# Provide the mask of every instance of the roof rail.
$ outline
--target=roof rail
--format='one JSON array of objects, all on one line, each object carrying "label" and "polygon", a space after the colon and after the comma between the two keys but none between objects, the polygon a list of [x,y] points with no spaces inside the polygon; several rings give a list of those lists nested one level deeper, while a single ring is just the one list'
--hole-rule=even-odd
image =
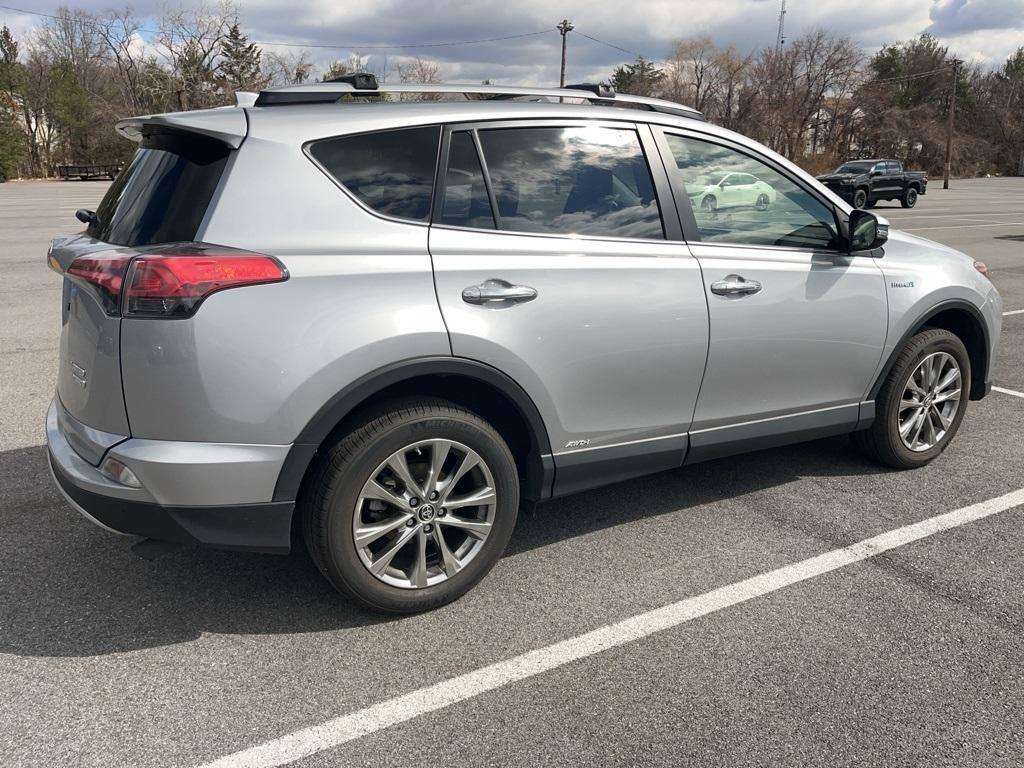
[{"label": "roof rail", "polygon": [[[538,99],[578,99],[587,103],[610,106],[631,106],[652,111],[703,120],[703,115],[693,108],[666,100],[616,93],[610,86],[602,84],[581,84],[558,88],[465,84],[376,84],[371,75],[364,79],[361,72],[340,81],[335,81],[279,87],[262,90],[255,101],[255,106],[274,106],[336,102],[345,95],[364,98],[386,94],[457,94],[481,96],[490,99],[510,99],[520,97],[532,97]],[[367,87],[371,82],[378,87]],[[353,84],[358,76],[358,84]]]}]

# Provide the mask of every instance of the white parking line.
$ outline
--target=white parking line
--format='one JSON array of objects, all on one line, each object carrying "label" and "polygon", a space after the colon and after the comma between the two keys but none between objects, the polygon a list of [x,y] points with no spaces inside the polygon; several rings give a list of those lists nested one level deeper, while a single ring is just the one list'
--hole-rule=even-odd
[{"label": "white parking line", "polygon": [[1024,309],[1019,310],[1007,311],[1003,313],[1003,316],[1008,316],[1015,315],[1024,314]]},{"label": "white parking line", "polygon": [[992,390],[998,392],[1022,398],[1024,398],[1024,393],[1013,390],[1000,387],[996,386],[992,386]]},{"label": "white parking line", "polygon": [[904,231],[928,231],[944,229],[984,228],[989,227],[1018,226],[1024,226],[1024,222],[1016,222],[994,223],[940,226],[916,228],[905,228]]},{"label": "white parking line", "polygon": [[980,211],[967,211],[952,209],[944,213],[922,214],[916,211],[902,210],[898,208],[889,208],[891,209],[880,208],[879,211],[888,211],[889,215],[907,216],[908,220],[914,220],[936,218],[946,218],[984,220],[976,218],[980,216],[986,217],[1001,216],[1019,216],[1019,211],[996,212]]},{"label": "white parking line", "polygon": [[1004,495],[890,531],[848,546],[635,616],[576,637],[505,660],[298,731],[207,763],[201,768],[274,768],[346,743],[406,721],[631,642],[786,587],[868,559],[882,553],[1024,504],[1024,488]]}]

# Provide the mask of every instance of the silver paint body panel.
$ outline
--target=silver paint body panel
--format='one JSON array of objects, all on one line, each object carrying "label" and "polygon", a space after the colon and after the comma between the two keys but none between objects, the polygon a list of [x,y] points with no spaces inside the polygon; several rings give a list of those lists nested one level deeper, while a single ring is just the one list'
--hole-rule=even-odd
[{"label": "silver paint body panel", "polygon": [[[555,456],[572,440],[587,439],[591,448],[682,433],[689,429],[703,372],[708,340],[708,319],[699,266],[683,244],[660,241],[633,241],[523,235],[432,226],[430,241],[439,301],[455,355],[482,361],[506,373],[526,390],[543,415]],[[502,309],[463,302],[462,290],[495,277],[537,290],[537,299]]]},{"label": "silver paint body panel", "polygon": [[700,262],[708,285],[733,273],[762,284],[763,290],[750,296],[721,296],[708,292],[711,333],[707,368],[694,422],[695,431],[860,402],[881,361],[888,329],[884,278],[876,259],[868,257],[838,257],[791,249],[716,245],[695,243],[690,246]]}]

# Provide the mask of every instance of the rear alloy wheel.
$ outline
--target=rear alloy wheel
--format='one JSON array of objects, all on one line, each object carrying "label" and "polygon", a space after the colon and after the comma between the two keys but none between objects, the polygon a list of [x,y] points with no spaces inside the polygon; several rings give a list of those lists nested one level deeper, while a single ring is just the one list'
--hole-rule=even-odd
[{"label": "rear alloy wheel", "polygon": [[908,209],[914,207],[918,199],[918,193],[916,189],[912,188],[908,188],[905,192],[901,200],[901,206]]},{"label": "rear alloy wheel", "polygon": [[444,400],[425,399],[397,402],[360,420],[337,444],[322,453],[300,500],[307,546],[318,567],[336,588],[371,609],[394,613],[411,613],[439,607],[463,595],[488,573],[503,553],[515,524],[519,501],[518,473],[514,459],[500,435],[479,416]]},{"label": "rear alloy wheel", "polygon": [[755,208],[760,211],[764,211],[768,208],[770,201],[768,195],[762,192],[757,198],[755,204]]},{"label": "rear alloy wheel", "polygon": [[422,588],[443,582],[465,568],[480,552],[492,529],[496,507],[496,496],[492,472],[478,454],[460,442],[437,438],[408,445],[395,452],[376,468],[361,490],[353,518],[353,537],[360,559],[369,572],[385,584],[408,589]]},{"label": "rear alloy wheel", "polygon": [[867,190],[859,189],[855,191],[853,199],[853,206],[857,209],[862,209],[866,207],[868,200]]},{"label": "rear alloy wheel", "polygon": [[890,466],[903,469],[923,466],[939,455],[949,444],[961,424],[969,397],[971,374],[969,355],[961,340],[955,335],[943,329],[928,329],[917,334],[909,341],[897,359],[876,397],[876,414],[874,424],[868,429],[854,434],[854,442],[871,457]]}]

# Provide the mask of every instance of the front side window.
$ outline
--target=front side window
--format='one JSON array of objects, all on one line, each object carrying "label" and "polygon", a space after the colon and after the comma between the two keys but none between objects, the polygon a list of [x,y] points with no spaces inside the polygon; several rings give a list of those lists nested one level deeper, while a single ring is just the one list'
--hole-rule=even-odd
[{"label": "front side window", "polygon": [[315,142],[309,147],[310,154],[341,184],[359,200],[378,213],[411,220],[425,221],[429,218],[440,131],[439,125],[337,137]]},{"label": "front side window", "polygon": [[666,138],[694,212],[701,241],[711,243],[729,243],[819,249],[830,249],[838,246],[838,233],[833,210],[792,180],[762,162],[731,148],[695,138],[667,134]]},{"label": "front side window", "polygon": [[657,239],[664,239],[661,216],[650,173],[635,130],[593,126],[490,129],[478,132],[498,211],[496,218],[499,229],[510,231]]}]

